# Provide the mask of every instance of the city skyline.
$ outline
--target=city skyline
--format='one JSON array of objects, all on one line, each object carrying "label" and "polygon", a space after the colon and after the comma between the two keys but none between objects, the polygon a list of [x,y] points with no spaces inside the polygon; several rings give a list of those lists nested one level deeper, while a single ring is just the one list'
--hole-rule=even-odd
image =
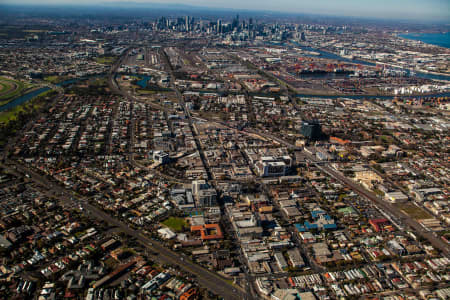
[{"label": "city skyline", "polygon": [[348,17],[353,17],[408,20],[423,21],[445,21],[450,19],[450,3],[447,1],[437,0],[433,0],[425,2],[417,0],[402,0],[392,3],[392,1],[384,0],[375,2],[369,1],[344,0],[338,2],[330,0],[320,0],[312,3],[308,1],[301,1],[285,0],[275,3],[266,0],[260,1],[248,1],[244,2],[235,0],[231,0],[226,2],[220,1],[191,0],[187,1],[172,0],[164,1],[154,0],[148,1],[144,0],[126,1],[119,0],[99,1],[92,1],[82,0],[78,1],[66,0],[59,1],[55,0],[46,0],[42,1],[30,0],[5,0],[2,4],[27,5],[75,5],[102,6],[147,6],[158,5],[158,8],[165,5],[174,9],[183,9],[191,7],[193,9],[205,8],[212,9],[225,9],[259,11],[269,11],[296,14],[311,14],[328,15]]}]

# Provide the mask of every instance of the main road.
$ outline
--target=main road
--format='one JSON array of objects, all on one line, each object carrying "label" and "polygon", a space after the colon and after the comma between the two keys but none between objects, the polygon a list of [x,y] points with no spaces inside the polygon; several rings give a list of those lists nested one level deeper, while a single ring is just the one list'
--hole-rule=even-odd
[{"label": "main road", "polygon": [[207,174],[208,180],[212,180],[212,177],[204,152],[202,148],[196,131],[194,125],[190,111],[186,106],[183,96],[179,90],[174,83],[175,77],[172,67],[168,58],[164,50],[165,49],[161,49],[161,53],[160,57],[164,62],[167,67],[170,74],[170,85],[172,89],[176,93],[178,100],[179,104],[182,108],[187,118],[188,122],[190,128],[200,157],[205,170]]},{"label": "main road", "polygon": [[128,224],[124,223],[93,205],[89,203],[87,198],[72,195],[70,191],[23,165],[12,161],[8,161],[8,165],[14,165],[14,169],[7,165],[2,166],[14,172],[18,171],[29,176],[29,179],[51,191],[52,195],[58,198],[63,205],[74,206],[81,206],[86,213],[92,217],[102,220],[112,226],[117,227],[120,231],[125,233],[134,238],[149,251],[158,253],[156,258],[159,262],[177,266],[184,271],[195,276],[198,283],[212,292],[228,300],[243,299],[248,297],[241,287],[233,286],[224,278],[215,273],[208,270],[191,261],[188,257],[184,257],[179,254],[165,247],[158,241],[148,238],[144,231],[130,228]]},{"label": "main road", "polygon": [[[318,169],[346,185],[363,197],[367,198],[373,202],[380,208],[394,216],[395,218],[399,219],[401,224],[407,225],[415,231],[415,233],[429,241],[432,246],[440,250],[445,256],[450,257],[450,247],[443,241],[437,237],[431,232],[427,230],[420,224],[416,220],[405,214],[399,209],[388,202],[383,200],[373,193],[367,190],[352,180],[346,177],[339,172],[325,165],[321,165],[315,164]],[[304,153],[307,155],[312,156],[311,155]]]}]

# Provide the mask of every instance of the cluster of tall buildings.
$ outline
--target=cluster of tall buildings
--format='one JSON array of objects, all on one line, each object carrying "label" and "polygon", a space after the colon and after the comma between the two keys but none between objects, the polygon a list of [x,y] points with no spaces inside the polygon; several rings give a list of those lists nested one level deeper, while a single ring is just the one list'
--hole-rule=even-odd
[{"label": "cluster of tall buildings", "polygon": [[171,18],[161,17],[156,21],[155,28],[159,30],[172,30],[188,32],[195,31],[200,31],[220,33],[232,32],[234,31],[253,30],[257,29],[256,23],[251,17],[247,20],[240,20],[239,15],[231,20],[225,22],[222,19],[212,20],[197,19],[188,15],[184,17]]}]

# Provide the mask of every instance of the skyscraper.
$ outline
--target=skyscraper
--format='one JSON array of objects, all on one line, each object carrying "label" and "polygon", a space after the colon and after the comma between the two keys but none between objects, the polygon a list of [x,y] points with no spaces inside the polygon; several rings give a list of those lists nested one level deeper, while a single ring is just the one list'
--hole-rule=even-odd
[{"label": "skyscraper", "polygon": [[222,22],[219,18],[217,21],[217,32],[220,33],[222,32]]},{"label": "skyscraper", "polygon": [[238,14],[234,20],[233,19],[232,26],[232,30],[233,30],[239,27],[239,16]]},{"label": "skyscraper", "polygon": [[187,16],[185,18],[185,28],[188,33],[190,30],[190,18],[191,17]]},{"label": "skyscraper", "polygon": [[306,41],[306,37],[304,32],[301,32],[301,41]]}]

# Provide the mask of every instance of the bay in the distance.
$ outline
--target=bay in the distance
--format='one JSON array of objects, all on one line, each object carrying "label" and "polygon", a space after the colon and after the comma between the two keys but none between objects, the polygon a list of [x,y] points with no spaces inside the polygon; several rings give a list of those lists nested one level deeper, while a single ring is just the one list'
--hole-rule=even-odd
[{"label": "bay in the distance", "polygon": [[447,48],[450,48],[450,32],[445,32],[447,33],[413,33],[401,34],[399,35],[400,37],[408,39],[421,41],[428,44],[431,44]]}]

